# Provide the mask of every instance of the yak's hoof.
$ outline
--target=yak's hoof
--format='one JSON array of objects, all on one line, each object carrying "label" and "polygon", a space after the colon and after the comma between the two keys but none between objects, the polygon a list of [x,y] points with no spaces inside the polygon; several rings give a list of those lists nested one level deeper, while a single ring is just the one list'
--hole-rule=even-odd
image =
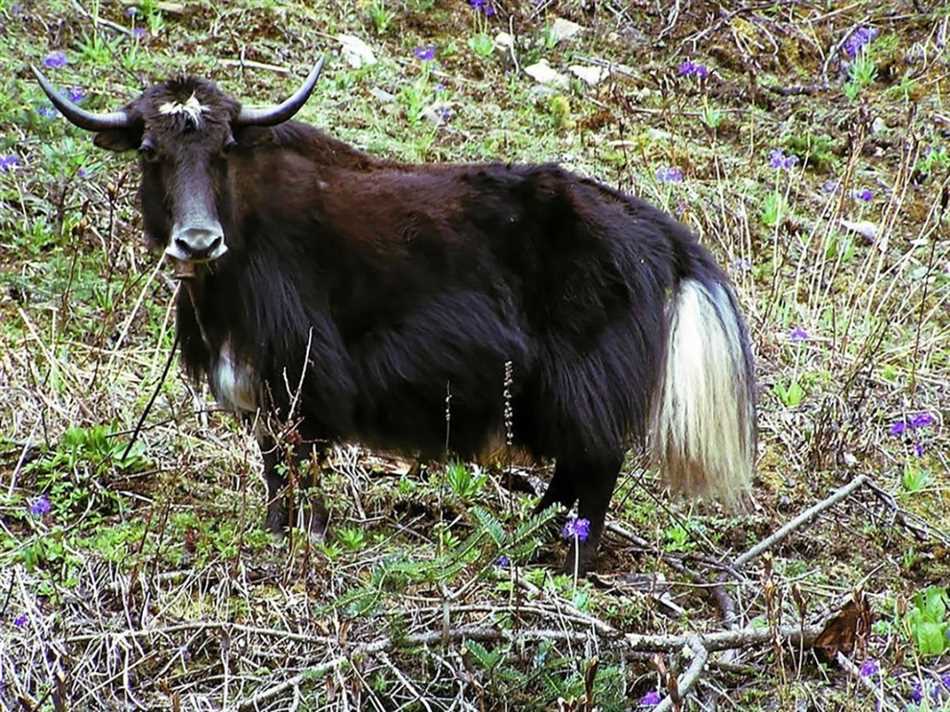
[{"label": "yak's hoof", "polygon": [[325,539],[329,522],[329,513],[327,509],[319,499],[303,499],[299,505],[293,508],[293,519],[291,523],[291,513],[283,500],[274,501],[269,504],[265,522],[265,529],[281,539],[292,524],[296,528],[306,532],[313,538],[320,541]]}]

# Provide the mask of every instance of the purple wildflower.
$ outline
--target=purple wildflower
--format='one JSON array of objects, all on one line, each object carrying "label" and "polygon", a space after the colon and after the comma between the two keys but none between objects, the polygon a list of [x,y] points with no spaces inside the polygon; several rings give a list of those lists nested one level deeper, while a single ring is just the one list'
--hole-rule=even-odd
[{"label": "purple wildflower", "polygon": [[128,17],[134,17],[140,14],[138,8],[134,6],[131,6],[126,9],[125,14]]},{"label": "purple wildflower", "polygon": [[854,59],[879,34],[875,28],[861,27],[853,31],[844,44],[844,48],[849,58]]},{"label": "purple wildflower", "polygon": [[66,94],[69,99],[73,102],[78,104],[83,101],[86,97],[86,92],[82,88],[74,87],[67,89]]},{"label": "purple wildflower", "polygon": [[59,111],[50,104],[43,104],[38,106],[36,110],[39,115],[46,119],[56,119],[59,115]]},{"label": "purple wildflower", "polygon": [[474,9],[483,13],[487,17],[494,16],[496,11],[490,0],[469,0],[469,5]]},{"label": "purple wildflower", "polygon": [[565,524],[562,530],[562,536],[565,540],[576,538],[582,542],[588,539],[590,531],[590,521],[585,518],[581,518],[571,517]]},{"label": "purple wildflower", "polygon": [[788,170],[795,167],[799,163],[799,158],[795,155],[787,155],[780,149],[773,149],[769,155],[769,164],[773,169]]},{"label": "purple wildflower", "polygon": [[896,437],[902,435],[906,431],[907,427],[907,423],[903,420],[893,422],[888,431],[891,436]]},{"label": "purple wildflower", "polygon": [[752,269],[752,265],[750,260],[746,258],[737,258],[731,262],[730,267],[733,271],[737,271],[742,272],[747,271]]},{"label": "purple wildflower", "polygon": [[922,686],[920,682],[916,682],[909,696],[912,702],[916,704],[920,704],[923,699],[923,690]]},{"label": "purple wildflower", "polygon": [[510,559],[506,555],[502,555],[498,557],[495,563],[499,568],[506,569],[510,568]]},{"label": "purple wildflower", "polygon": [[936,422],[934,416],[928,412],[921,412],[912,416],[909,422],[909,426],[913,429],[924,428],[932,426]]},{"label": "purple wildflower", "polygon": [[33,502],[30,507],[30,512],[35,516],[43,516],[49,513],[51,509],[49,498],[45,494],[42,495]]},{"label": "purple wildflower", "polygon": [[449,106],[445,106],[435,108],[435,113],[441,121],[443,123],[447,123],[452,117],[454,112]]},{"label": "purple wildflower", "polygon": [[839,188],[839,181],[835,179],[829,179],[823,183],[821,190],[826,193],[835,193]]},{"label": "purple wildflower", "polygon": [[867,678],[875,676],[880,673],[880,668],[876,660],[868,658],[862,665],[860,669],[860,673],[862,677]]},{"label": "purple wildflower", "polygon": [[430,61],[434,59],[436,51],[434,46],[431,45],[427,46],[422,46],[414,49],[414,54],[416,58],[422,61]]},{"label": "purple wildflower", "polygon": [[68,63],[68,59],[63,51],[54,51],[46,56],[43,61],[43,66],[50,69],[56,69],[64,67]]},{"label": "purple wildflower", "polygon": [[24,612],[18,615],[14,620],[14,625],[18,628],[23,628],[28,622],[28,615]]},{"label": "purple wildflower", "polygon": [[683,181],[683,173],[681,169],[675,166],[661,168],[656,171],[656,179],[661,182],[674,183],[679,183]]},{"label": "purple wildflower", "polygon": [[0,156],[0,171],[9,172],[19,166],[19,158],[15,155],[11,154],[9,155]]},{"label": "purple wildflower", "polygon": [[644,695],[639,702],[639,707],[652,707],[658,705],[662,699],[661,695],[658,690],[652,690]]},{"label": "purple wildflower", "polygon": [[941,683],[946,690],[950,690],[950,673],[944,675],[941,679]]},{"label": "purple wildflower", "polygon": [[446,89],[446,88],[444,84],[440,82],[441,83],[436,83],[433,88],[434,92],[439,93],[443,93]]},{"label": "purple wildflower", "polygon": [[870,202],[873,198],[873,193],[869,188],[865,188],[860,190],[854,190],[853,197],[864,202]]},{"label": "purple wildflower", "polygon": [[925,453],[925,448],[922,442],[921,443],[919,440],[914,442],[913,452],[916,457],[921,458]]},{"label": "purple wildflower", "polygon": [[791,330],[788,335],[788,340],[796,342],[805,341],[809,339],[809,335],[801,326],[797,326]]},{"label": "purple wildflower", "polygon": [[704,65],[688,59],[678,65],[677,72],[679,76],[696,76],[702,79],[709,77],[710,70]]},{"label": "purple wildflower", "polygon": [[140,40],[144,40],[148,36],[148,32],[143,28],[137,27],[132,29],[132,35],[135,39]]}]

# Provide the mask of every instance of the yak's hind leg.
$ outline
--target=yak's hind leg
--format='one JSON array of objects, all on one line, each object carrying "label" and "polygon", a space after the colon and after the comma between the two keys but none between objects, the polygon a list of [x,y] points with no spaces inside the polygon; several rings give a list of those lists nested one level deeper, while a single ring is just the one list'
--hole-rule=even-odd
[{"label": "yak's hind leg", "polygon": [[578,500],[578,519],[585,519],[589,521],[588,537],[582,541],[578,539],[569,542],[569,550],[563,565],[564,572],[573,573],[576,565],[578,575],[584,575],[592,567],[603,532],[607,510],[618,479],[623,460],[623,450],[597,457],[587,455],[558,458],[556,467],[555,481],[560,473],[562,491],[570,485]]},{"label": "yak's hind leg", "polygon": [[[309,447],[302,445],[295,446],[279,443],[268,435],[260,440],[267,491],[267,511],[264,528],[275,534],[282,534],[291,525],[320,537],[324,536],[328,522],[328,511],[320,498],[308,492],[314,484],[312,474],[313,466],[303,471],[301,464],[308,459],[322,460],[326,451],[323,445]],[[293,471],[297,474],[292,487],[286,473]]]}]

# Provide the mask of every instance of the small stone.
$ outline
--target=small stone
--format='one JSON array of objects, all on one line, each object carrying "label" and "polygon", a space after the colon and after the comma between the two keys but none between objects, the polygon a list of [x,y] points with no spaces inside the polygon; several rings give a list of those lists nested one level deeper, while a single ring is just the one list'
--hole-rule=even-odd
[{"label": "small stone", "polygon": [[862,236],[869,243],[873,243],[876,239],[878,235],[878,226],[874,223],[866,221],[851,221],[842,219],[841,223],[845,228]]},{"label": "small stone", "polygon": [[390,93],[377,87],[374,87],[369,90],[370,94],[383,103],[392,103],[395,101],[396,97]]},{"label": "small stone", "polygon": [[569,81],[568,77],[553,69],[549,64],[546,59],[543,59],[534,64],[524,68],[525,73],[539,83],[546,85],[569,86]]},{"label": "small stone", "polygon": [[556,18],[550,31],[550,36],[555,44],[571,39],[585,29],[583,26],[560,17]]},{"label": "small stone", "polygon": [[872,121],[871,131],[875,134],[879,134],[887,131],[888,127],[885,121],[881,117],[877,117]]},{"label": "small stone", "polygon": [[607,67],[578,65],[571,65],[568,70],[590,86],[595,86],[610,75],[610,71]]},{"label": "small stone", "polygon": [[514,39],[512,35],[506,32],[499,32],[494,39],[494,45],[496,49],[504,50],[508,50],[514,46]]},{"label": "small stone", "polygon": [[356,69],[366,66],[375,64],[377,61],[373,52],[367,44],[359,38],[352,35],[340,34],[335,38],[342,44],[342,51],[344,58],[352,68]]}]

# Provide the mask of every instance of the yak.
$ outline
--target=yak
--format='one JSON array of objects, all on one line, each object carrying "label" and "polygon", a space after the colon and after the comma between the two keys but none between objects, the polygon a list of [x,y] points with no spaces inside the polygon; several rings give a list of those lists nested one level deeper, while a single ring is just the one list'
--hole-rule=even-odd
[{"label": "yak", "polygon": [[[155,85],[117,111],[95,113],[78,106],[32,68],[46,95],[71,123],[95,134],[94,144],[109,151],[138,151],[141,171],[139,197],[146,241],[173,261],[186,288],[178,291],[175,319],[183,367],[194,380],[205,378],[219,403],[239,414],[265,414],[294,422],[293,436],[276,443],[273,429],[260,435],[268,493],[266,527],[278,533],[286,528],[295,500],[286,481],[288,457],[302,459],[313,443],[351,442],[428,457],[474,458],[500,436],[540,461],[554,461],[553,476],[536,509],[558,504],[589,521],[588,537],[565,560],[583,572],[591,568],[627,449],[637,447],[656,463],[673,489],[735,501],[750,489],[756,444],[753,360],[748,333],[726,274],[685,226],[645,201],[552,164],[410,164],[372,156],[292,118],[310,97],[322,68],[322,57],[293,96],[277,106],[247,107],[202,77],[179,76]],[[309,524],[321,528],[326,511],[314,503]]]}]

